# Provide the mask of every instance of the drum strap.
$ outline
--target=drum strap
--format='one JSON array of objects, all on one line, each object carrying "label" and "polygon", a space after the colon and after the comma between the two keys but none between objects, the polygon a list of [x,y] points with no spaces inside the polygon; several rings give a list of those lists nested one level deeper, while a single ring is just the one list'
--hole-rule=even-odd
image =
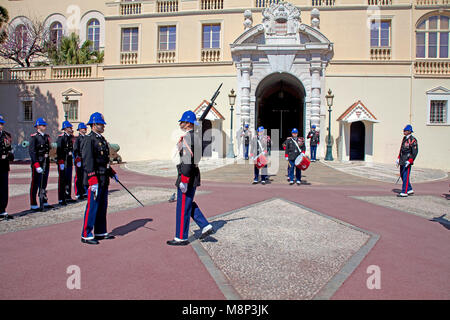
[{"label": "drum strap", "polygon": [[294,143],[299,151],[301,155],[302,152],[297,143],[294,139],[291,138]]},{"label": "drum strap", "polygon": [[261,155],[264,151],[264,148],[263,148],[259,139],[257,139],[259,145],[261,150]]}]

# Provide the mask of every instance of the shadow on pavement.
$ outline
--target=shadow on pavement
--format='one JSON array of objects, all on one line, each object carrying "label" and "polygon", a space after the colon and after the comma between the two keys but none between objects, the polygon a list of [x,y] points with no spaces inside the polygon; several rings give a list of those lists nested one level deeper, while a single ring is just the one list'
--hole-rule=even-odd
[{"label": "shadow on pavement", "polygon": [[[147,219],[138,219],[128,223],[125,225],[118,227],[117,227],[111,231],[111,234],[117,236],[123,236],[127,234],[135,231],[143,227],[149,222],[153,221],[153,219],[145,218]],[[147,229],[153,230],[155,229],[148,228]]]},{"label": "shadow on pavement", "polygon": [[447,229],[450,230],[450,221],[449,221],[443,218],[447,215],[445,214],[439,217],[436,217],[432,219],[428,220],[431,221],[437,222],[439,223]]},{"label": "shadow on pavement", "polygon": [[[211,223],[212,227],[213,225],[214,233],[218,231],[220,229],[226,224],[231,221],[242,220],[247,218],[245,217],[241,217],[243,218],[239,218],[224,220],[220,220],[212,221]],[[209,236],[202,240],[200,241],[205,242],[217,242],[219,241],[212,236],[214,235],[209,235]],[[201,229],[199,229],[194,231],[194,237],[198,240],[201,234]]]}]

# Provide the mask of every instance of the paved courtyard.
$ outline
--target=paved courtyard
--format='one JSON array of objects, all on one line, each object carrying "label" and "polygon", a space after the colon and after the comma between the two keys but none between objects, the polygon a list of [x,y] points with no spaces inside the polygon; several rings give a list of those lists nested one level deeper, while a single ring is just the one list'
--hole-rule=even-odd
[{"label": "paved courtyard", "polygon": [[[334,167],[339,165],[317,162],[304,172],[301,186],[289,186],[286,180],[286,163],[280,158],[277,171],[271,173],[269,185],[251,185],[253,165],[246,163],[204,161],[201,182],[195,201],[214,226],[216,233],[201,241],[197,239],[200,232],[194,222],[191,226],[190,245],[186,247],[168,247],[165,242],[174,236],[176,203],[168,201],[175,191],[173,167],[166,162],[145,162],[114,165],[121,181],[145,204],[143,208],[116,183],[112,182],[109,197],[108,231],[117,236],[115,240],[103,241],[96,247],[80,243],[80,237],[85,201],[36,213],[29,213],[28,186],[29,165],[14,165],[10,176],[11,194],[8,211],[15,219],[0,222],[1,259],[0,264],[0,299],[292,299],[450,299],[450,276],[449,179],[446,172],[424,170],[413,183],[415,195],[402,200],[396,197],[400,185],[387,176],[397,174],[388,167],[376,166],[371,168],[361,163],[353,164],[359,167],[357,175]],[[81,269],[81,290],[67,289],[67,268],[74,265]],[[381,289],[367,288],[368,267],[378,266],[381,273]],[[57,204],[56,168],[52,167],[49,183],[49,202]],[[363,170],[376,170],[376,174],[366,174]]]}]

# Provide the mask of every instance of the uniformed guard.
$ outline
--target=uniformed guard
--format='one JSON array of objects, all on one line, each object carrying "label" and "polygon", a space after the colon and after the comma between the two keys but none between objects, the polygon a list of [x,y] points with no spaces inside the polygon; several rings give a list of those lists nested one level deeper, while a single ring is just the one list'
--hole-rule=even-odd
[{"label": "uniformed guard", "polygon": [[[258,163],[261,163],[261,159],[265,161],[268,154],[268,137],[264,133],[264,127],[260,126],[257,130],[257,136],[253,137],[250,148],[250,157],[255,161],[254,168],[254,179],[252,184],[256,184],[259,182],[260,168],[258,168]],[[261,167],[261,182],[264,186],[266,183],[268,174],[267,171],[267,163]]]},{"label": "uniformed guard", "polygon": [[35,126],[38,132],[31,134],[29,150],[31,161],[32,178],[30,192],[30,200],[31,210],[39,210],[40,208],[37,204],[36,196],[38,191],[43,194],[43,196],[41,206],[49,208],[53,207],[49,205],[46,190],[48,180],[50,165],[49,153],[51,147],[51,143],[49,135],[45,133],[47,124],[44,118],[38,118],[35,123],[34,128]]},{"label": "uniformed guard", "polygon": [[64,121],[62,125],[63,133],[58,136],[57,143],[57,158],[59,179],[58,180],[58,194],[59,204],[64,206],[68,204],[66,203],[75,201],[71,197],[71,192],[73,161],[73,133],[72,124],[68,121]]},{"label": "uniformed guard", "polygon": [[168,240],[167,245],[185,245],[189,244],[188,237],[190,217],[194,218],[193,219],[201,229],[200,240],[214,232],[212,225],[207,220],[194,200],[196,189],[200,184],[200,171],[198,166],[202,153],[202,143],[200,137],[194,133],[194,125],[198,125],[196,118],[195,113],[191,111],[185,111],[179,121],[180,129],[186,133],[180,139],[177,146],[180,154],[180,164],[177,165],[178,176],[175,184],[177,188],[176,225],[175,236],[173,240]]},{"label": "uniformed guard", "polygon": [[294,171],[295,169],[296,181],[297,185],[301,185],[301,172],[300,168],[296,167],[295,162],[296,158],[301,154],[305,155],[304,154],[306,149],[303,137],[298,137],[298,130],[295,128],[291,131],[292,137],[288,138],[286,144],[286,152],[288,156],[289,166],[289,184],[292,185],[294,184]]},{"label": "uniformed guard", "polygon": [[14,161],[11,144],[12,140],[11,134],[3,130],[5,122],[3,117],[4,116],[0,115],[0,219],[8,219],[8,215],[6,209],[8,202],[9,191],[8,182],[10,167],[10,161]]},{"label": "uniformed guard", "polygon": [[318,130],[316,130],[316,125],[312,125],[311,128],[311,129],[307,136],[307,139],[310,139],[310,151],[311,161],[314,162],[316,161],[316,156],[317,146],[320,142],[320,136]]},{"label": "uniformed guard", "polygon": [[411,134],[413,131],[412,126],[408,124],[405,127],[403,131],[404,135],[401,145],[400,151],[395,164],[400,165],[400,173],[403,183],[401,193],[397,196],[404,197],[414,194],[410,181],[410,175],[412,166],[416,157],[418,153],[418,143],[416,138]]},{"label": "uniformed guard", "polygon": [[101,113],[96,112],[91,115],[88,123],[91,127],[91,132],[84,138],[81,150],[81,156],[83,164],[84,174],[84,183],[88,188],[88,199],[85,212],[81,240],[83,243],[92,244],[99,244],[98,240],[109,239],[114,239],[115,237],[107,232],[106,213],[107,215],[108,195],[109,179],[114,178],[117,182],[118,178],[116,172],[109,166],[109,146],[107,141],[102,135],[106,123]]},{"label": "uniformed guard", "polygon": [[84,171],[82,165],[81,148],[82,144],[87,132],[87,127],[85,123],[81,122],[78,126],[77,131],[79,131],[79,135],[77,136],[73,147],[74,157],[75,170],[74,187],[77,200],[83,200],[87,195],[87,191],[84,185],[83,181]]},{"label": "uniformed guard", "polygon": [[244,159],[247,160],[249,159],[249,147],[251,138],[251,133],[249,129],[249,124],[245,124],[244,127],[244,128],[241,134],[241,138],[243,139],[243,145]]}]

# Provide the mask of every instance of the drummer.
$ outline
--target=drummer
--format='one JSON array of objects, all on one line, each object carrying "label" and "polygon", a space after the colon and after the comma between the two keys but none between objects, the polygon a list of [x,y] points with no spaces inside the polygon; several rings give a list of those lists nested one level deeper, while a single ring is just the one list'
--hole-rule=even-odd
[{"label": "drummer", "polygon": [[258,164],[262,162],[268,163],[266,158],[268,154],[267,148],[268,144],[268,139],[266,135],[264,135],[264,127],[260,126],[257,130],[257,136],[253,136],[250,148],[250,157],[255,161],[254,170],[254,179],[252,184],[256,184],[259,182],[260,168],[261,168],[261,183],[265,186],[267,179],[267,163],[262,167]]},{"label": "drummer", "polygon": [[301,172],[300,168],[295,165],[301,163],[301,159],[305,154],[305,150],[306,150],[304,141],[304,137],[298,137],[298,130],[295,128],[291,131],[292,137],[288,138],[286,142],[286,153],[288,157],[289,165],[289,184],[292,185],[294,184],[294,169],[296,176],[296,181],[297,185],[301,185]]}]

